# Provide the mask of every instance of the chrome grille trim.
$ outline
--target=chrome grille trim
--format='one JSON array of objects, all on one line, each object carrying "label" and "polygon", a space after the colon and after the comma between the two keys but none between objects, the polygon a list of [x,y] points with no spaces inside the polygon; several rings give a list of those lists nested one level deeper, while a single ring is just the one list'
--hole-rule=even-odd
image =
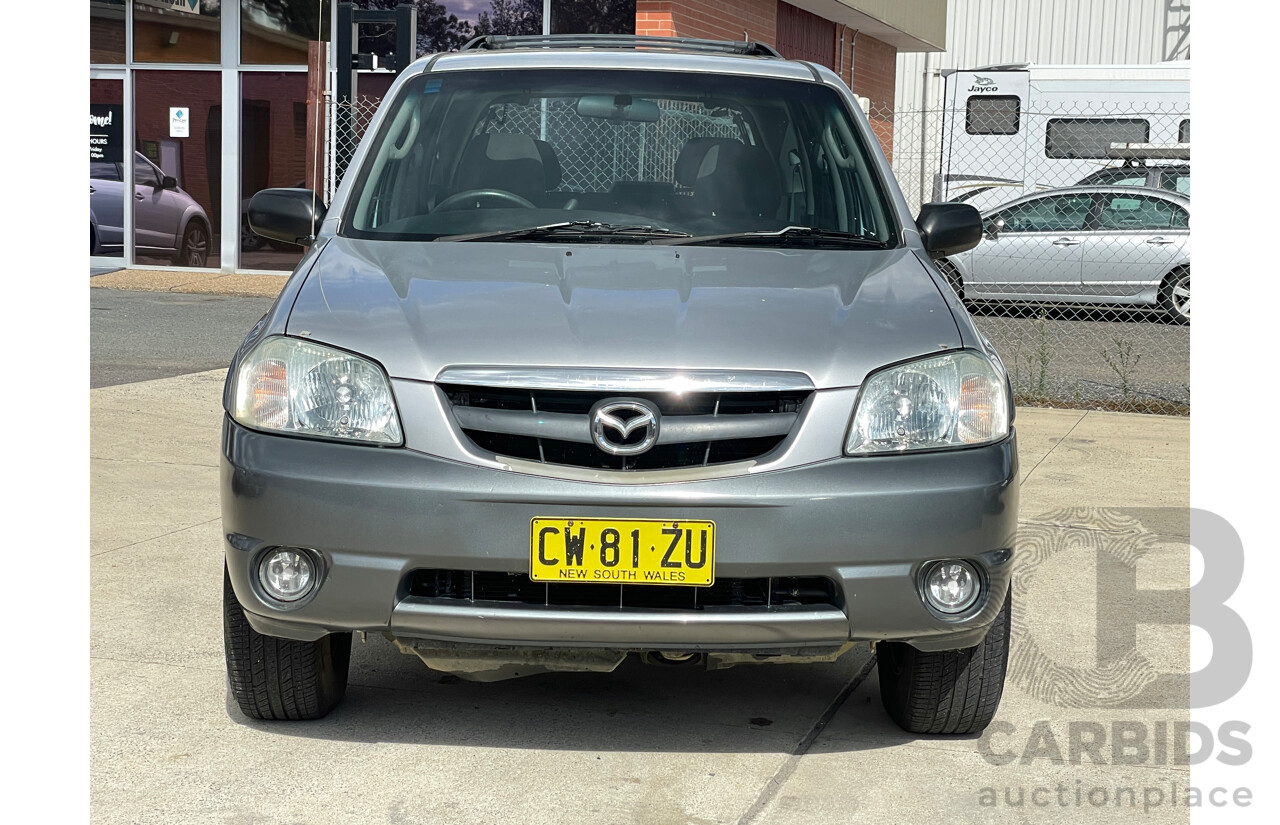
[{"label": "chrome grille trim", "polygon": [[[459,406],[454,406],[451,411],[462,429],[559,440],[591,444],[590,417],[580,415],[501,410]],[[797,418],[797,413],[772,413],[729,416],[668,416],[663,418],[657,444],[667,444],[787,435]]]},{"label": "chrome grille trim", "polygon": [[[596,471],[644,472],[654,470],[673,471],[691,467],[754,462],[783,445],[800,422],[815,392],[812,388],[745,391],[757,382],[738,382],[731,392],[634,389],[659,374],[641,371],[628,374],[635,381],[624,396],[618,390],[441,383],[435,384],[446,402],[452,428],[480,453],[505,461],[534,461],[541,465],[584,468]],[[631,432],[600,421],[600,410],[639,405],[653,414],[653,422]],[[613,427],[626,447],[647,439],[647,446],[637,450],[612,449],[600,442],[602,426]],[[506,384],[508,375],[524,375],[518,367],[514,373],[502,373],[501,383]],[[554,375],[569,382],[567,370]],[[496,371],[489,376],[495,384],[501,378]],[[445,372],[459,378],[460,372]]]},{"label": "chrome grille trim", "polygon": [[511,389],[615,392],[619,393],[642,392],[697,392],[714,393],[809,391],[816,389],[808,376],[798,372],[604,369],[579,368],[463,367],[446,367],[434,379],[436,383]]}]

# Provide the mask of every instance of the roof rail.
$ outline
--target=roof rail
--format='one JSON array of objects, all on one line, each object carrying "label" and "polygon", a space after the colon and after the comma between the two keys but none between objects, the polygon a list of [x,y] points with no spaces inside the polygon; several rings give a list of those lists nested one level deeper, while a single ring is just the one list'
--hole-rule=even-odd
[{"label": "roof rail", "polygon": [[462,46],[459,51],[537,48],[603,48],[714,52],[782,59],[783,56],[772,47],[764,43],[747,41],[720,41],[689,38],[629,35],[576,34],[572,35],[482,35],[474,38]]}]

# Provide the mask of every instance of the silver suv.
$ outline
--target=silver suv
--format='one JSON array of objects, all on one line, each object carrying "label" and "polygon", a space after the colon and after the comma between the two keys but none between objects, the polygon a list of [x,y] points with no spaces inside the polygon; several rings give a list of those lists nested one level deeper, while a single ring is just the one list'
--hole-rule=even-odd
[{"label": "silver suv", "polygon": [[1009,585],[1017,516],[1017,457],[1007,374],[931,261],[976,245],[982,227],[967,204],[928,204],[914,220],[852,92],[830,71],[754,44],[619,37],[486,38],[411,65],[386,97],[328,210],[305,190],[268,190],[253,197],[248,218],[259,235],[310,247],[282,294],[235,355],[226,384],[221,476],[226,558],[225,643],[232,694],[249,717],[296,720],[324,716],[344,695],[353,632],[380,632],[434,669],[481,681],[559,670],[611,671],[630,654],[652,663],[713,666],[832,661],[858,644],[876,643],[884,707],[908,731],[935,733],[978,732],[993,718],[1001,695],[1009,641]]}]

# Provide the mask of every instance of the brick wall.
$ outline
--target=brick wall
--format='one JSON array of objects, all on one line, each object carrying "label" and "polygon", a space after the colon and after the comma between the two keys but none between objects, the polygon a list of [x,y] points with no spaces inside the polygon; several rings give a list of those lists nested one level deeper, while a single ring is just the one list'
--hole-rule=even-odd
[{"label": "brick wall", "polygon": [[[720,0],[636,0],[636,35],[691,37],[738,41],[747,39],[777,46],[778,0],[743,0],[739,3]],[[892,112],[897,48],[845,26],[836,24],[834,65],[828,66],[836,71],[855,93],[870,98],[873,128],[886,154],[891,154],[893,134]]]},{"label": "brick wall", "polygon": [[636,0],[636,34],[689,37],[738,41],[745,39],[773,44],[776,38],[777,0],[739,0],[735,3],[724,0]]},{"label": "brick wall", "polygon": [[[258,189],[270,187],[291,187],[305,179],[307,156],[310,149],[306,143],[306,112],[305,108],[307,75],[298,73],[243,73],[242,78],[242,98],[245,109],[254,108],[253,121],[241,123],[246,133],[242,138],[242,152],[252,151],[253,157],[242,157],[242,197],[248,197]],[[249,121],[249,113],[245,110],[245,120]]]},{"label": "brick wall", "polygon": [[853,41],[853,73],[851,87],[856,94],[870,98],[871,107],[870,123],[886,153],[892,161],[893,129],[893,109],[895,93],[895,68],[897,51],[895,47],[870,37],[859,34]]}]

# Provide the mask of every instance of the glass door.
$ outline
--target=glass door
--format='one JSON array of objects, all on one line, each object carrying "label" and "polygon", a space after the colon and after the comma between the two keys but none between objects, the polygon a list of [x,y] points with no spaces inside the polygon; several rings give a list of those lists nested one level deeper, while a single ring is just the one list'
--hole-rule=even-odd
[{"label": "glass door", "polygon": [[129,220],[126,197],[129,172],[125,163],[126,151],[125,70],[90,70],[89,194],[90,198],[90,222],[89,245],[91,268],[118,268],[125,266],[125,242]]}]

